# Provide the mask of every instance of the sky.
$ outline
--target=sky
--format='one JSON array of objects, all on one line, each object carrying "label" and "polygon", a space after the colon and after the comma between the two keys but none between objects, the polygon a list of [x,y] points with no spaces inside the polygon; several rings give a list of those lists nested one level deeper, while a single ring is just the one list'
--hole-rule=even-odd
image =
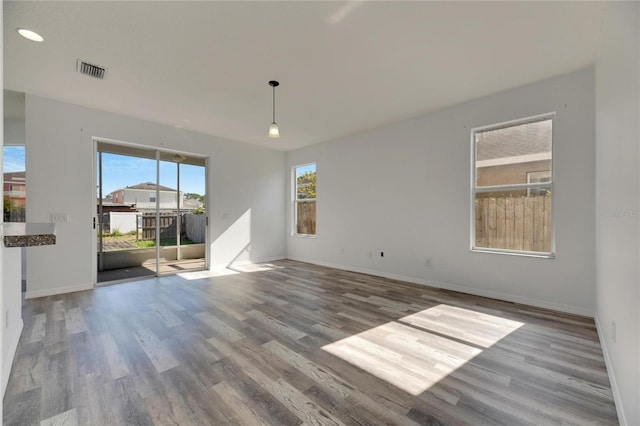
[{"label": "sky", "polygon": [[[121,188],[147,182],[155,182],[156,177],[155,160],[113,154],[103,153],[103,196]],[[180,189],[183,193],[190,193],[205,194],[205,167],[186,165],[180,165],[181,175]],[[3,172],[25,171],[25,151],[23,146],[3,146]],[[160,162],[160,184],[174,189],[177,187],[176,171],[176,163],[164,162]],[[298,176],[308,171],[315,171],[315,164],[309,164],[295,168]]]},{"label": "sky", "polygon": [[[103,196],[122,188],[148,182],[156,182],[155,160],[103,153]],[[195,193],[205,195],[205,167],[182,164],[180,168],[180,190],[185,193]],[[25,171],[25,146],[3,146],[3,173],[21,171]],[[173,189],[177,189],[177,164],[163,161],[160,164],[160,185],[166,186]]]},{"label": "sky", "polygon": [[305,173],[309,171],[315,172],[316,170],[316,163],[311,163],[313,164],[309,164],[301,166],[296,167],[296,177],[300,176]]},{"label": "sky", "polygon": [[25,146],[3,146],[3,173],[22,171],[25,171]]},{"label": "sky", "polygon": [[[143,183],[156,181],[156,160],[105,153],[102,155],[103,167],[103,197],[115,190]],[[182,164],[180,168],[180,191],[186,193],[195,193],[205,195],[205,167]],[[160,161],[160,185],[175,189],[177,188],[177,163]]]}]

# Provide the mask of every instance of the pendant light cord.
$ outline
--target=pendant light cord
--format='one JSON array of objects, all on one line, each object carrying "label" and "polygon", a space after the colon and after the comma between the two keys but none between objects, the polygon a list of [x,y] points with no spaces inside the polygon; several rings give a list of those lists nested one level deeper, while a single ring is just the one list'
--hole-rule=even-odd
[{"label": "pendant light cord", "polygon": [[275,123],[275,86],[276,85],[272,86],[273,92],[273,97],[272,95],[273,101],[273,123]]}]

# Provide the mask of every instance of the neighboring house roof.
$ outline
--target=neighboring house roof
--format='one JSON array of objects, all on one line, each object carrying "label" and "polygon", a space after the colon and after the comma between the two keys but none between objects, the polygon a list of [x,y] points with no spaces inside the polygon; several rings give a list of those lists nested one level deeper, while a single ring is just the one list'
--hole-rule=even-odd
[{"label": "neighboring house roof", "polygon": [[493,160],[516,157],[522,157],[523,163],[527,156],[532,156],[536,154],[549,154],[547,159],[551,159],[551,139],[552,127],[551,120],[546,120],[542,121],[529,123],[525,126],[521,125],[499,129],[483,131],[476,133],[476,160],[479,161]]},{"label": "neighboring house roof", "polygon": [[132,186],[128,186],[123,189],[129,189],[150,190],[156,190],[156,187],[157,188],[164,191],[175,191],[177,190],[171,188],[160,185],[156,185],[156,184],[149,182],[145,182],[147,183],[143,183]]},{"label": "neighboring house roof", "polygon": [[15,181],[24,182],[26,178],[26,172],[24,171],[21,171],[17,172],[8,172],[3,174],[3,179],[5,183],[9,182],[10,181]]},{"label": "neighboring house roof", "polygon": [[[111,211],[118,211],[135,212],[136,210],[135,204],[117,204],[110,202],[104,202],[103,200],[102,206],[104,214]],[[98,202],[97,207],[99,212],[100,205]]]}]

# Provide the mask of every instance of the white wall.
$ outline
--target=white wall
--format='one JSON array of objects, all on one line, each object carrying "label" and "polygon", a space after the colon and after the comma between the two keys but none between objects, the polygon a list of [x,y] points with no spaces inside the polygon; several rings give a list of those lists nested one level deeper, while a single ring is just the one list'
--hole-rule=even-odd
[{"label": "white wall", "polygon": [[24,120],[12,119],[4,119],[4,145],[25,145],[25,125]]},{"label": "white wall", "polygon": [[[317,162],[317,238],[291,237],[291,207],[287,208],[287,253],[290,258],[405,279],[493,297],[590,315],[594,312],[594,78],[594,70],[590,68],[460,105],[436,113],[339,140],[292,151],[287,154],[287,167],[312,162]],[[557,258],[548,259],[470,252],[470,128],[557,111],[554,132],[554,191]],[[290,202],[291,179],[289,175],[287,198]],[[431,266],[424,265],[427,258],[431,258]]]},{"label": "white wall", "polygon": [[[95,213],[94,160],[92,136],[210,156],[208,178],[209,201],[208,206],[210,246],[210,261],[212,265],[227,264],[234,259],[257,261],[284,257],[285,253],[284,230],[284,153],[238,142],[230,141],[127,117],[72,105],[26,94],[27,196],[27,220],[31,222],[49,222],[51,213],[68,213],[69,223],[59,223],[57,227],[57,245],[50,247],[41,247],[27,250],[27,297],[35,297],[92,287],[94,231],[92,227],[92,218]],[[250,218],[240,229],[232,225],[249,211]],[[250,251],[240,251],[239,247],[249,244]]]},{"label": "white wall", "polygon": [[[640,199],[640,134],[639,130],[640,110],[640,25],[640,8],[638,2],[609,2],[601,36],[596,69],[596,259],[597,275],[596,279],[597,321],[617,402],[618,413],[622,424],[640,425],[640,376],[640,353],[639,348],[640,320],[639,275]],[[616,342],[612,341],[612,322],[616,322]]]},{"label": "white wall", "polygon": [[2,351],[3,355],[2,374],[2,389],[3,395],[6,390],[13,360],[18,344],[23,327],[21,295],[21,271],[20,267],[21,259],[21,248],[5,248],[2,243],[2,281],[3,285],[2,292],[3,307],[2,314],[3,320]]}]

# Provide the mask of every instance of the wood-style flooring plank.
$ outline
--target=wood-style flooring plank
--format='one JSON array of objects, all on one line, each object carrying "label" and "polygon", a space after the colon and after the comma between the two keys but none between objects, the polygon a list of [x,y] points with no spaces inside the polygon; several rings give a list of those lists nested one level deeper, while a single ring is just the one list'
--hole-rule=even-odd
[{"label": "wood-style flooring plank", "polygon": [[111,378],[115,380],[130,374],[127,366],[120,354],[117,345],[110,334],[104,334],[99,336],[99,340],[102,346],[104,352],[104,356],[108,365]]},{"label": "wood-style flooring plank", "polygon": [[153,364],[157,371],[160,373],[174,367],[178,366],[179,364],[174,357],[155,334],[147,329],[142,329],[135,332],[136,339]]},{"label": "wood-style flooring plank", "polygon": [[597,331],[592,319],[538,308],[314,265],[286,260],[266,264],[237,267],[225,274],[203,273],[163,277],[97,288],[93,290],[29,300],[23,303],[24,331],[16,353],[4,401],[4,425],[296,425],[485,425],[548,425],[619,424]]},{"label": "wood-style flooring plank", "polygon": [[77,412],[78,411],[74,408],[44,420],[39,424],[42,426],[79,426]]},{"label": "wood-style flooring plank", "polygon": [[71,334],[78,333],[86,330],[86,325],[83,313],[81,308],[76,307],[65,311],[65,318],[66,328],[70,335]]},{"label": "wood-style flooring plank", "polygon": [[43,314],[38,314],[33,316],[33,324],[31,328],[31,331],[29,339],[29,343],[32,343],[40,341],[44,338],[46,330],[46,313],[41,313]]}]

